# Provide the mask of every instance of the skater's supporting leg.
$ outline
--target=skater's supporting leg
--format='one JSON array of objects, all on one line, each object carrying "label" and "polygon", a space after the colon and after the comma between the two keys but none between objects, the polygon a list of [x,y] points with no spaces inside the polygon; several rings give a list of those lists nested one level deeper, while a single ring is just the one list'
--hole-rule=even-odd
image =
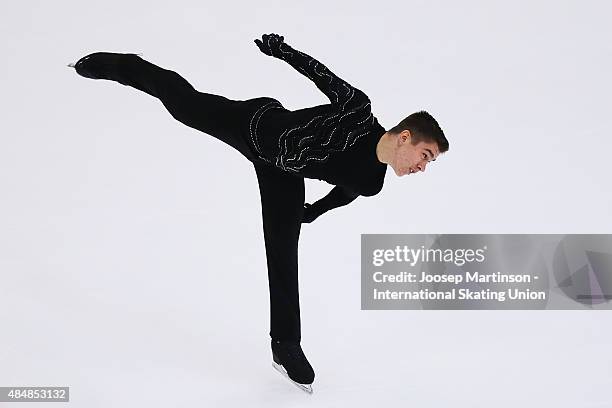
[{"label": "skater's supporting leg", "polygon": [[304,179],[266,164],[254,164],[260,191],[270,295],[270,337],[275,340],[290,340],[298,342],[301,340],[299,299],[298,286],[298,243],[303,212],[304,198]]}]

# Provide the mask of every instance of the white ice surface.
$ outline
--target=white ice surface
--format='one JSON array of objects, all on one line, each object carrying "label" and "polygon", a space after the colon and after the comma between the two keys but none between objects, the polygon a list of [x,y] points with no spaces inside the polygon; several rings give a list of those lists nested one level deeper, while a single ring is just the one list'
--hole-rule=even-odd
[{"label": "white ice surface", "polygon": [[[360,311],[360,233],[610,233],[612,196],[610,188],[612,33],[608,3],[569,1],[461,2],[443,1],[176,2],[110,0],[98,2],[40,1],[4,2],[0,8],[1,81],[0,171],[0,386],[71,386],[70,407],[386,407],[611,407],[612,364],[610,312],[577,311]],[[268,334],[268,298],[264,248],[256,177],[249,162],[219,142],[174,120],[156,99],[121,84],[83,79],[65,65],[92,51],[134,52],[161,66],[178,71],[198,89],[238,99],[272,95],[293,109],[327,102],[311,82],[282,61],[261,54],[252,40],[269,31],[283,34],[287,42],[313,56],[370,96],[375,115],[387,129],[415,110],[426,109],[438,119],[452,147],[424,173],[397,179],[390,168],[381,194],[333,211],[303,227],[300,246],[300,288],[304,350],[316,371],[313,396],[301,392],[272,370]],[[307,198],[312,203],[332,188],[324,183],[307,181]],[[0,404],[24,408],[41,404]]]}]

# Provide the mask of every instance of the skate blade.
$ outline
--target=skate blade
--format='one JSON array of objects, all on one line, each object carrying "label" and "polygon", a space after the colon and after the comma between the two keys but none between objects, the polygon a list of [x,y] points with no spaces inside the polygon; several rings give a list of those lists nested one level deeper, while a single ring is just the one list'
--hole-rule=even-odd
[{"label": "skate blade", "polygon": [[280,373],[288,380],[299,388],[303,391],[308,393],[311,394],[313,393],[312,385],[310,384],[303,384],[293,381],[288,375],[286,371],[283,366],[278,364],[273,361],[272,364],[273,368],[277,370]]}]

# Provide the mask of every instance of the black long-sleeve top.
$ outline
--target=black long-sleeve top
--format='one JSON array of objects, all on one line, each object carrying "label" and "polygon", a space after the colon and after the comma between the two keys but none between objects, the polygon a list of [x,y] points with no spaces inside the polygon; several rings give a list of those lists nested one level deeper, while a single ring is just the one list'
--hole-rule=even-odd
[{"label": "black long-sleeve top", "polygon": [[376,145],[385,131],[371,112],[371,102],[366,94],[335,75],[319,61],[281,41],[273,39],[264,43],[266,54],[282,59],[311,80],[329,98],[330,103],[293,111],[285,109],[280,102],[272,98],[255,113],[251,121],[250,132],[251,142],[260,158],[286,171],[293,172],[307,178],[319,179],[336,186],[328,195],[316,203],[321,212],[349,203],[359,196],[372,196],[381,191],[388,165],[379,161],[376,154]]}]

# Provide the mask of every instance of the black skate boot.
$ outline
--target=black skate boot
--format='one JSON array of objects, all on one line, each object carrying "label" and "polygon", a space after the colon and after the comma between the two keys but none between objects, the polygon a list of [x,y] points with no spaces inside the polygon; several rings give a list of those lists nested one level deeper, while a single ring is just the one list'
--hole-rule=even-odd
[{"label": "black skate boot", "polygon": [[116,81],[126,86],[130,85],[122,78],[120,70],[121,64],[119,63],[127,58],[132,58],[140,54],[127,54],[104,52],[96,52],[80,58],[75,64],[68,64],[69,67],[73,67],[80,76],[92,79],[103,79]]},{"label": "black skate boot", "polygon": [[312,394],[312,386],[315,376],[314,370],[308,361],[303,352],[299,342],[281,341],[272,340],[271,344],[273,357],[273,367],[291,381],[302,390]]},{"label": "black skate boot", "polygon": [[68,66],[73,67],[79,75],[86,78],[111,80],[119,83],[123,85],[132,87],[158,98],[157,82],[155,78],[157,74],[162,73],[163,69],[141,58],[140,54],[124,53],[96,52],[83,57],[73,64],[68,64]]}]

